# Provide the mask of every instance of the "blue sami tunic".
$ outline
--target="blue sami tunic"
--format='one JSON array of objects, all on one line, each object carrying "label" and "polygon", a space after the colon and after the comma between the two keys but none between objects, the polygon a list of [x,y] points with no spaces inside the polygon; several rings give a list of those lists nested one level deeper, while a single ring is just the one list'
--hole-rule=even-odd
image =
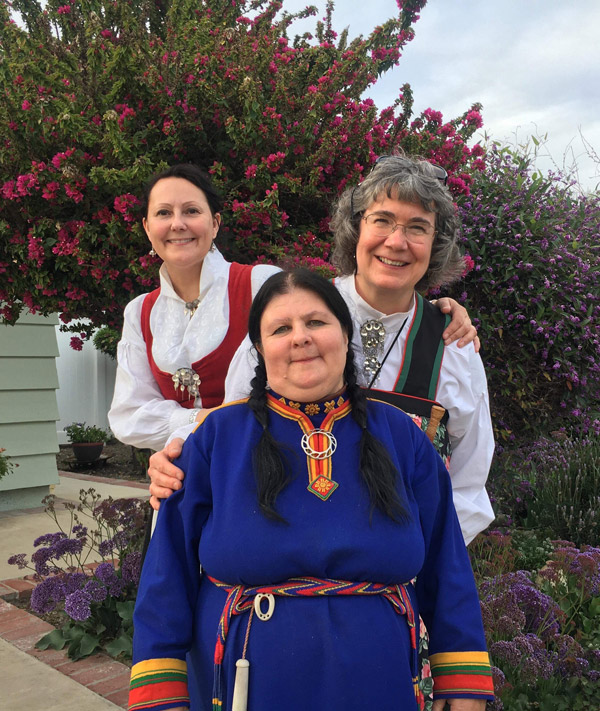
[{"label": "blue sami tunic", "polygon": [[[338,443],[324,474],[338,485],[325,500],[307,488],[318,473],[301,447],[302,428],[298,420],[299,405],[269,396],[269,428],[282,445],[293,479],[277,498],[276,507],[287,523],[268,520],[258,509],[251,454],[263,431],[245,402],[230,404],[211,412],[186,443],[178,464],[186,473],[183,487],[163,502],[142,573],[134,619],[135,636],[130,709],[166,709],[190,705],[193,711],[211,711],[216,633],[228,593],[208,580],[208,576],[233,585],[270,585],[300,576],[391,584],[405,583],[419,577],[409,589],[416,614],[422,615],[430,635],[430,658],[437,697],[494,698],[475,582],[453,505],[448,471],[423,433],[398,409],[382,402],[368,401],[368,428],[385,444],[399,473],[397,488],[411,515],[410,523],[397,523],[375,510],[370,518],[370,499],[358,472],[360,431],[344,398],[320,405],[304,406],[311,414],[304,425],[330,428]],[[267,622],[252,617],[246,657],[250,663],[248,711],[277,711],[395,709],[417,709],[411,672],[412,652],[407,616],[398,614],[382,595],[370,597],[276,597],[273,615]],[[236,660],[241,658],[249,621],[249,613],[232,617],[223,660],[223,709],[231,709]]]}]

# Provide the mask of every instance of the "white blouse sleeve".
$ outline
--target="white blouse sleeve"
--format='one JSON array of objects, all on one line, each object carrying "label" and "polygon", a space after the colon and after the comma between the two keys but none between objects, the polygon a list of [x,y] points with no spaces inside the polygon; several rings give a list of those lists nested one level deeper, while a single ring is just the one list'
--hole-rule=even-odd
[{"label": "white blouse sleeve", "polygon": [[126,444],[141,448],[162,449],[172,431],[188,423],[191,411],[180,406],[177,402],[165,399],[158,386],[149,366],[145,344],[141,331],[141,311],[144,294],[129,303],[124,312],[124,324],[122,338],[118,345],[117,354],[117,369],[114,396],[108,416],[111,429],[117,439]]},{"label": "white blouse sleeve", "polygon": [[452,403],[448,410],[449,414],[448,429],[452,445],[450,472],[454,502],[464,538],[467,544],[495,518],[485,487],[494,451],[493,429],[490,414],[486,376],[481,359],[470,343],[460,350],[454,343],[445,348],[440,382],[436,397],[439,402]]},{"label": "white blouse sleeve", "polygon": [[[232,402],[249,396],[251,388],[250,383],[254,376],[254,372],[257,361],[253,346],[248,336],[246,336],[236,351],[229,367],[225,382],[225,393],[224,402]],[[252,295],[254,299],[259,289],[268,278],[282,269],[268,265],[258,265],[252,269]]]}]

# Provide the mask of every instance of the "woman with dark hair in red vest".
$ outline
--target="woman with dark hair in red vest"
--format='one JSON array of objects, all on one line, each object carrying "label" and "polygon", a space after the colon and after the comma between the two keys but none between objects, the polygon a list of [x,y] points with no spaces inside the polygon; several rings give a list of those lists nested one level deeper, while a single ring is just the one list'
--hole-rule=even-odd
[{"label": "woman with dark hair in red vest", "polygon": [[114,396],[109,416],[110,427],[118,439],[133,446],[161,449],[172,431],[185,424],[194,422],[200,410],[221,405],[224,395],[224,381],[230,361],[247,332],[248,313],[253,297],[265,280],[279,268],[267,265],[251,266],[227,262],[215,246],[221,220],[221,199],[207,175],[193,164],[179,164],[153,177],[145,188],[143,204],[143,225],[152,247],[151,254],[157,254],[163,261],[160,270],[160,287],[151,293],[136,297],[125,309],[123,335],[118,347],[118,366]]}]

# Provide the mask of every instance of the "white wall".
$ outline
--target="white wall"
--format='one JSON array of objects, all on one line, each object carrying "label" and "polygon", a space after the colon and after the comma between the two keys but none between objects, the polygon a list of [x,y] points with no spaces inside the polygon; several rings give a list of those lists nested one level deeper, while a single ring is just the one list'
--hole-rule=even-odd
[{"label": "white wall", "polygon": [[59,356],[56,360],[59,383],[59,388],[56,393],[60,419],[56,424],[59,444],[67,443],[64,427],[74,422],[81,422],[109,429],[107,415],[113,395],[116,367],[116,361],[96,350],[91,340],[85,343],[82,351],[76,351],[70,348],[70,340],[73,334],[60,332],[56,326]]}]

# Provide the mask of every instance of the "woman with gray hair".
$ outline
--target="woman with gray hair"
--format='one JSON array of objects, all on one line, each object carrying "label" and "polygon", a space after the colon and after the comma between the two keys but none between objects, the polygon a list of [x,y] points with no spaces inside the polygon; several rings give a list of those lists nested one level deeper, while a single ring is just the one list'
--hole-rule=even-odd
[{"label": "woman with gray hair", "polygon": [[381,157],[362,183],[345,191],[335,205],[331,225],[335,240],[333,260],[341,276],[334,281],[350,309],[355,326],[354,347],[361,384],[371,390],[371,395],[402,407],[425,430],[440,416],[441,421],[434,436],[434,443],[448,466],[452,480],[454,501],[465,540],[469,542],[494,519],[485,487],[494,446],[485,373],[481,360],[471,343],[461,349],[455,344],[445,345],[441,337],[447,319],[421,295],[431,288],[455,281],[464,272],[464,262],[457,243],[460,225],[451,195],[446,186],[447,174],[445,170],[426,161],[397,155]]}]

